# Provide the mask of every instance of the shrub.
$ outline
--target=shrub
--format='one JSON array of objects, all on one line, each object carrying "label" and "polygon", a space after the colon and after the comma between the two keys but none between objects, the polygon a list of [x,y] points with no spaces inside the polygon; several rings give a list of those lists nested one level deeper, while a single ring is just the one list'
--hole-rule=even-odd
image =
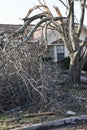
[{"label": "shrub", "polygon": [[65,69],[69,69],[70,59],[69,57],[65,57],[62,61],[62,67]]},{"label": "shrub", "polygon": [[48,62],[48,61],[52,61],[54,59],[51,57],[42,57],[42,60]]},{"label": "shrub", "polygon": [[[65,69],[69,69],[70,59],[71,58],[67,57],[63,59],[62,62],[62,67]],[[87,71],[87,60],[82,70],[85,71]]]}]

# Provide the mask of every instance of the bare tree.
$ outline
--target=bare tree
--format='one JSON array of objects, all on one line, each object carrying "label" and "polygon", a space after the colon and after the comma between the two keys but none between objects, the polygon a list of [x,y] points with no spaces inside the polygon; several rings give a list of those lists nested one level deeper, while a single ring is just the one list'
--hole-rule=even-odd
[{"label": "bare tree", "polygon": [[[68,80],[68,86],[70,82],[70,86],[79,86],[80,84],[80,77],[81,71],[87,59],[87,36],[83,41],[79,38],[82,31],[84,19],[85,14],[85,10],[86,4],[87,6],[86,0],[81,0],[77,1],[80,3],[80,20],[78,24],[77,23],[77,28],[74,26],[76,26],[75,19],[75,14],[74,9],[75,3],[74,5],[75,0],[66,0],[66,4],[62,1],[64,0],[59,0],[66,8],[67,12],[67,16],[65,17],[63,17],[61,12],[57,6],[53,6],[57,14],[57,17],[54,17],[51,11],[47,5],[45,1],[42,1],[38,0],[39,4],[30,9],[29,10],[26,16],[23,20],[24,20],[24,23],[22,27],[14,33],[13,37],[17,36],[24,33],[24,32],[28,25],[30,25],[33,21],[38,20],[38,21],[33,28],[23,39],[23,41],[19,44],[27,43],[25,42],[29,41],[34,32],[40,27],[44,28],[44,32],[43,33],[45,38],[44,41],[46,44],[47,40],[47,32],[49,28],[55,30],[57,30],[60,34],[63,40],[65,45],[67,48],[69,52],[70,61],[69,76],[67,82]],[[31,17],[31,13],[36,10],[37,9],[38,9],[43,12],[40,13],[32,16]]]}]

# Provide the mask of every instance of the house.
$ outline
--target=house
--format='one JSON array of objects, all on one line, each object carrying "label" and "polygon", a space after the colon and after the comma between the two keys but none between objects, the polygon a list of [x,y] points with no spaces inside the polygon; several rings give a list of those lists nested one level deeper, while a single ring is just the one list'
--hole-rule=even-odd
[{"label": "house", "polygon": [[[52,58],[54,62],[60,62],[64,57],[68,57],[69,53],[66,47],[65,46],[63,41],[60,35],[57,31],[53,31],[52,29],[52,31],[48,31],[47,36],[47,40],[44,44],[44,37],[45,36],[41,35],[41,28],[39,28],[34,34],[31,39],[32,41],[33,39],[33,41],[38,43],[39,41],[39,44],[43,44],[43,45],[47,46],[48,50],[46,55],[47,57],[51,57]],[[22,25],[5,24],[0,24],[0,32],[5,31],[9,32],[7,33],[9,34],[13,33],[21,27]],[[83,26],[83,28],[80,38],[81,40],[85,40],[84,39],[87,35],[87,27]],[[26,36],[26,33],[30,32],[28,31],[31,30],[34,25],[32,25],[27,27],[24,35]],[[7,40],[5,39],[4,39],[0,36],[0,46],[3,39],[3,41]],[[17,40],[16,43],[18,40],[17,38]]]},{"label": "house", "polygon": [[[63,59],[65,58],[63,57],[68,57],[69,55],[69,53],[66,47],[65,46],[63,41],[60,35],[57,31],[53,31],[52,29],[52,31],[48,31],[47,36],[47,40],[45,44],[44,42],[44,38],[45,37],[41,36],[41,30],[39,29],[36,33],[34,37],[35,37],[35,39],[39,40],[40,45],[41,43],[47,46],[48,48],[48,50],[47,57],[51,57],[52,58],[54,62],[59,62]],[[81,40],[85,40],[84,39],[87,35],[87,27],[83,26],[83,28],[80,38]]]},{"label": "house", "polygon": [[[12,34],[18,30],[22,25],[10,24],[0,24],[0,33],[2,33],[2,36],[1,34],[0,37],[0,47],[1,45],[1,44],[5,43],[11,34]],[[24,33],[23,36],[21,34],[17,39],[16,37],[15,42],[18,42],[18,40],[22,40],[23,37],[26,37],[27,33],[31,30],[34,25],[29,25],[31,26],[27,26],[27,28],[26,28]],[[33,39],[33,36],[30,38]],[[3,34],[4,31],[6,33]]]}]

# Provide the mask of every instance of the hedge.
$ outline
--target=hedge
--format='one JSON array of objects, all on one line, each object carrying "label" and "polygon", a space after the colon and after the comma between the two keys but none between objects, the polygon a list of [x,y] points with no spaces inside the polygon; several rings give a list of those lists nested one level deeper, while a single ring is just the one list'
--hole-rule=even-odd
[{"label": "hedge", "polygon": [[[62,67],[65,69],[69,69],[70,59],[71,58],[67,57],[63,59],[62,62]],[[87,60],[82,70],[85,71],[87,71]]]}]

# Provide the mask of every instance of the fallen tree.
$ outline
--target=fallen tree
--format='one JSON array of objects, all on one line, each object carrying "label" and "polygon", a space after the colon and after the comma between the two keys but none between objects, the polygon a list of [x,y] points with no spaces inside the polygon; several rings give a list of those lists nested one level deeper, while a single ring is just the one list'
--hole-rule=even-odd
[{"label": "fallen tree", "polygon": [[20,128],[12,129],[10,130],[41,130],[53,128],[56,128],[64,126],[67,127],[65,126],[73,124],[74,125],[79,122],[86,121],[87,121],[87,115],[83,115],[79,116],[71,117],[60,119],[61,120],[56,120],[44,123],[37,124],[31,125],[33,126],[28,126]]}]

